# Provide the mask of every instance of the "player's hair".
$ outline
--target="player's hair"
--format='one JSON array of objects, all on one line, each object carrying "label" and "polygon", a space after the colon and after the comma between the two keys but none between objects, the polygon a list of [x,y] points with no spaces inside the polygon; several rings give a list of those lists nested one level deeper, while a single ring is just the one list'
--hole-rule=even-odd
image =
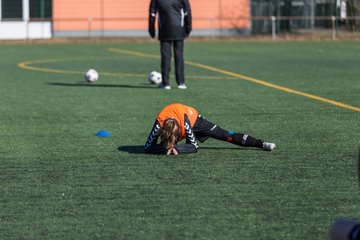
[{"label": "player's hair", "polygon": [[171,148],[175,147],[176,143],[178,140],[180,136],[180,131],[178,122],[174,119],[172,118],[170,118],[165,120],[159,134],[162,144],[164,144],[165,145],[167,150],[171,149]]}]

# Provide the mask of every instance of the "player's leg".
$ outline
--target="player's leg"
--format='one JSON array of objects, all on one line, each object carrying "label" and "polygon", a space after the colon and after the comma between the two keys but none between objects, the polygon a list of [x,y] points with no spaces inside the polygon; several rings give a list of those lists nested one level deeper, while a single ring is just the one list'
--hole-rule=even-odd
[{"label": "player's leg", "polygon": [[218,126],[214,129],[214,130],[211,137],[217,139],[217,140],[226,141],[239,146],[248,147],[252,147],[263,148],[263,141],[261,140],[246,134],[233,132],[231,131],[227,131]]},{"label": "player's leg", "polygon": [[212,136],[212,138],[218,139],[219,140],[226,141],[239,146],[248,147],[252,147],[261,148],[265,150],[269,151],[273,150],[276,146],[274,143],[266,142],[260,139],[258,139],[254,137],[247,134],[234,132],[225,130],[220,127],[217,126],[214,130]]},{"label": "player's leg", "polygon": [[262,148],[270,151],[275,148],[275,144],[266,142],[262,140],[246,134],[233,132],[231,131],[227,131],[223,129],[215,124],[207,120],[201,116],[199,116],[193,128],[196,138],[201,142],[203,142],[209,138],[213,138],[219,140],[228,142],[239,146],[248,147],[253,147]]},{"label": "player's leg", "polygon": [[163,84],[162,82],[163,87],[168,86],[170,86],[169,81],[169,74],[171,67],[171,59],[172,55],[171,50],[171,41],[160,41],[161,51],[161,68],[162,78]]},{"label": "player's leg", "polygon": [[[184,49],[184,41],[182,40],[177,40],[173,42],[174,46],[174,53],[175,67],[175,71],[176,81],[180,89],[180,85],[181,86],[185,86],[184,69],[184,59],[183,55]],[[182,88],[184,89],[184,87],[181,87]]]}]

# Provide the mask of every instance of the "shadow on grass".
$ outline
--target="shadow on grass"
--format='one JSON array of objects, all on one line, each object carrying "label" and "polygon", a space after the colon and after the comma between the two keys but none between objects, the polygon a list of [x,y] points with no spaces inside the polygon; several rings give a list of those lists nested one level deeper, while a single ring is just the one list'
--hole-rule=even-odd
[{"label": "shadow on grass", "polygon": [[142,145],[139,145],[135,146],[122,146],[118,147],[118,150],[124,152],[126,152],[132,154],[144,154],[144,146]]},{"label": "shadow on grass", "polygon": [[137,85],[119,84],[106,84],[88,83],[48,83],[46,84],[55,86],[74,87],[93,87],[112,88],[135,88],[152,89],[159,89],[155,86],[149,85]]},{"label": "shadow on grass", "polygon": [[200,150],[215,150],[213,151],[222,150],[226,150],[243,151],[264,151],[263,149],[252,147],[239,147],[233,146],[235,147],[199,147]]}]

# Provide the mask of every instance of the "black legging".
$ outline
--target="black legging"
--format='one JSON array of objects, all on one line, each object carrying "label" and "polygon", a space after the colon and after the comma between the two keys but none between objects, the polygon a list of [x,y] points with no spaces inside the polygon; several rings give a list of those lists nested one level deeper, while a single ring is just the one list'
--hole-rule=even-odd
[{"label": "black legging", "polygon": [[263,144],[263,141],[246,134],[233,132],[225,130],[213,123],[207,120],[200,115],[199,115],[193,127],[194,132],[196,139],[202,142],[206,141],[208,138],[212,138],[223,141],[226,141],[236,145],[247,147],[255,147],[262,148]]}]

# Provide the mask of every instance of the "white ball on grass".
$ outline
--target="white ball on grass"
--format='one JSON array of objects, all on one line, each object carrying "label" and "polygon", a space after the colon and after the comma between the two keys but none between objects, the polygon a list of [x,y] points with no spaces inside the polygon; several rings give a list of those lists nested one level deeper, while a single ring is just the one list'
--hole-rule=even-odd
[{"label": "white ball on grass", "polygon": [[99,75],[97,71],[93,69],[89,69],[85,74],[84,77],[87,82],[95,82],[99,79]]},{"label": "white ball on grass", "polygon": [[158,85],[162,83],[162,77],[161,73],[160,73],[156,71],[151,71],[153,72],[149,73],[148,77],[148,81],[152,84],[154,84]]}]

